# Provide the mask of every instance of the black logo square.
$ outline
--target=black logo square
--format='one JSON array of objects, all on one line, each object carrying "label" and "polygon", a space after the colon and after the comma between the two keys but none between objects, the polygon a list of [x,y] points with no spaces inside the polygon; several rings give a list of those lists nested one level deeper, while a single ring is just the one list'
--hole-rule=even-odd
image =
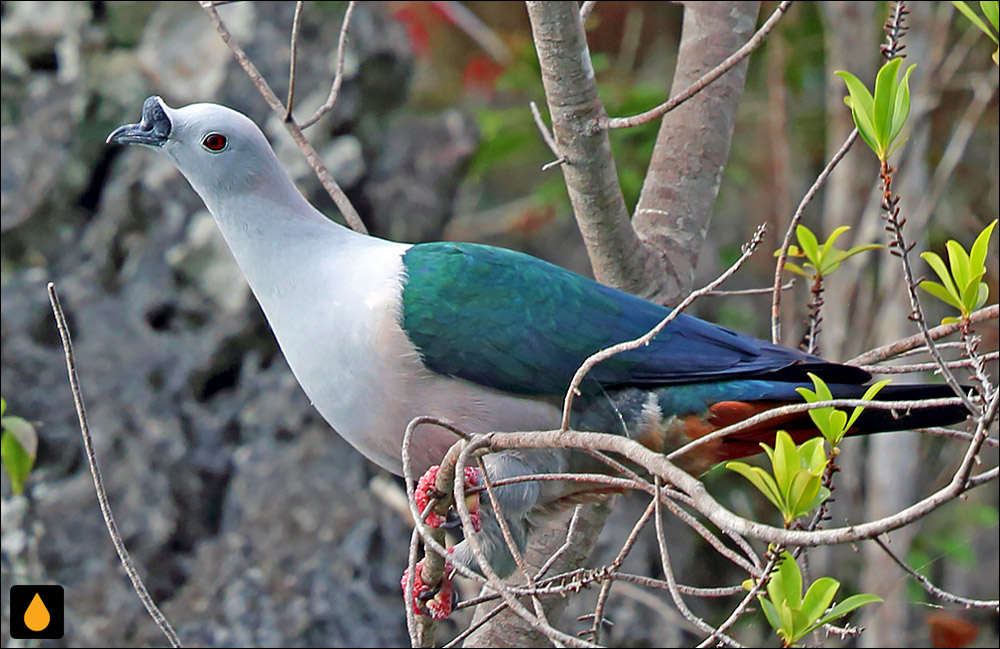
[{"label": "black logo square", "polygon": [[10,588],[10,637],[18,639],[58,639],[64,636],[64,588],[60,585],[17,585]]}]

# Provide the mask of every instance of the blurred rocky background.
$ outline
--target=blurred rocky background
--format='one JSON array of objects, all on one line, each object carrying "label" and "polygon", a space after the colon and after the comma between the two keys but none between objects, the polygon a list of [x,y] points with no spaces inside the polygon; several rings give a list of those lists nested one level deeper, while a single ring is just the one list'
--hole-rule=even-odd
[{"label": "blurred rocky background", "polygon": [[[103,140],[116,125],[137,120],[143,99],[157,93],[173,106],[206,100],[236,107],[263,125],[285,167],[321,210],[337,214],[310,169],[195,2],[97,2],[3,2],[0,17],[2,164],[0,181],[2,289],[0,368],[8,411],[34,422],[39,434],[38,461],[22,496],[2,482],[3,638],[9,642],[7,590],[16,583],[59,583],[66,587],[66,637],[43,646],[160,645],[164,642],[124,577],[102,521],[86,463],[44,284],[55,281],[67,310],[96,449],[118,525],[147,586],[188,646],[395,646],[407,643],[399,585],[411,527],[399,512],[397,480],[367,462],[328,428],[298,388],[208,212],[170,163],[144,150],[108,148]],[[583,273],[588,267],[558,173],[537,171],[549,158],[526,109],[529,98],[543,103],[526,17],[517,3],[476,3],[475,10],[500,44],[489,47],[454,22],[455,3],[360,3],[351,26],[343,89],[333,111],[307,133],[374,233],[398,240],[473,239],[520,248]],[[778,218],[776,191],[801,192],[824,160],[822,22],[812,7],[789,19],[775,37],[792,53],[775,72],[754,58],[732,157],[701,271],[707,278],[732,260],[756,223]],[[681,24],[679,7],[603,2],[589,22],[591,45],[610,114],[623,114],[663,101]],[[992,485],[975,521],[939,524],[925,543],[927,559],[962,595],[996,596],[996,491]],[[997,114],[995,96],[946,210],[930,234],[938,242],[973,231],[977,214],[997,213]],[[219,8],[224,21],[280,96],[286,94],[293,2],[238,2]],[[328,93],[345,3],[307,3],[299,41],[296,115],[310,115]],[[666,601],[625,585],[610,606],[613,645],[668,646],[693,639]],[[614,144],[627,201],[636,201],[656,126],[616,134]],[[737,580],[679,524],[675,559],[691,584],[724,585]],[[701,314],[764,336],[766,304],[753,297],[706,302]],[[796,162],[779,184],[774,178],[774,134],[765,115],[776,83],[789,93],[786,145]],[[612,557],[645,504],[625,499],[614,512],[598,552]],[[642,538],[624,568],[658,577],[655,539]],[[765,286],[770,261],[762,254],[733,287]],[[593,599],[579,598],[565,619],[586,613]],[[747,514],[760,504],[740,501],[737,509]],[[916,625],[914,639],[928,638],[927,628]],[[947,133],[930,144],[939,153]]]}]

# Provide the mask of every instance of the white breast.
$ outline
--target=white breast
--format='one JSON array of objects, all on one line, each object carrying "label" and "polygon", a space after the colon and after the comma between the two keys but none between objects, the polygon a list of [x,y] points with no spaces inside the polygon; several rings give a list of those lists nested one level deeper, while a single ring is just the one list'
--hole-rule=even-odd
[{"label": "white breast", "polygon": [[[300,250],[294,267],[312,269],[266,288],[253,287],[293,372],[316,408],[338,433],[372,461],[397,474],[402,472],[400,453],[405,428],[414,417],[428,415],[449,420],[468,432],[527,430],[551,428],[558,424],[558,411],[551,403],[510,395],[459,379],[438,375],[426,369],[419,354],[400,326],[401,293],[404,277],[402,257],[408,246],[370,239],[358,239],[362,246],[340,246],[336,255],[326,254],[326,246]],[[416,473],[438,462],[456,438],[440,427],[424,426],[418,430],[411,452]]]}]

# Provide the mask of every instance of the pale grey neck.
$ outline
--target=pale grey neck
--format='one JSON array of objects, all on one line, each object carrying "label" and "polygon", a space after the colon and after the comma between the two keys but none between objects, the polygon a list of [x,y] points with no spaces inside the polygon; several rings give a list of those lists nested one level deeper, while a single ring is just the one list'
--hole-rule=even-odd
[{"label": "pale grey neck", "polygon": [[224,197],[202,194],[230,249],[259,300],[267,301],[268,296],[288,283],[304,281],[298,274],[314,271],[317,262],[328,268],[340,258],[346,263],[351,251],[379,245],[382,241],[363,235],[332,221],[314,208],[282,172],[280,180],[288,183],[286,187],[256,187],[255,191],[230,194]]}]

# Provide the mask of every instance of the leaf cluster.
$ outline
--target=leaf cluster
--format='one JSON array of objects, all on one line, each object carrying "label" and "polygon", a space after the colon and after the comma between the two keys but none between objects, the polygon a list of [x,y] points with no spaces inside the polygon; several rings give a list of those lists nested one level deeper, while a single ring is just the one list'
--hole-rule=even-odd
[{"label": "leaf cluster", "polygon": [[765,444],[761,444],[772,464],[772,474],[761,468],[736,461],[727,463],[726,467],[745,477],[775,505],[782,514],[786,527],[795,519],[814,510],[830,495],[830,491],[822,485],[822,477],[828,461],[822,438],[815,438],[796,447],[787,431],[778,431],[773,449]]},{"label": "leaf cluster", "polygon": [[777,568],[771,575],[766,588],[767,596],[758,595],[765,617],[782,639],[786,647],[791,646],[817,628],[831,622],[864,605],[883,601],[879,596],[872,594],[858,594],[850,596],[830,609],[840,585],[837,580],[829,577],[822,577],[813,582],[803,597],[801,572],[794,557],[785,550]]},{"label": "leaf cluster", "polygon": [[849,226],[838,227],[823,244],[819,243],[817,237],[807,226],[797,225],[796,232],[798,245],[789,246],[788,255],[792,257],[803,257],[808,260],[801,265],[786,261],[786,267],[793,272],[814,281],[818,280],[837,270],[843,261],[862,252],[882,248],[881,244],[864,244],[845,250],[835,247],[836,240],[844,233],[849,230]]},{"label": "leaf cluster", "polygon": [[856,125],[861,136],[882,162],[886,162],[890,154],[906,140],[898,138],[909,114],[910,104],[909,78],[916,65],[911,65],[899,80],[897,76],[902,60],[897,58],[890,61],[883,65],[876,77],[874,96],[857,77],[847,71],[837,71],[836,74],[842,78],[847,86],[849,96],[843,100],[851,110]]},{"label": "leaf cluster", "polygon": [[959,310],[961,318],[947,317],[942,320],[944,324],[967,320],[973,312],[985,304],[989,296],[989,286],[982,279],[986,272],[985,262],[991,234],[998,222],[995,220],[980,232],[970,251],[966,251],[962,245],[953,239],[948,241],[946,245],[949,261],[948,267],[938,254],[930,251],[921,252],[921,258],[927,262],[942,281],[923,280],[918,286],[926,292]]}]

